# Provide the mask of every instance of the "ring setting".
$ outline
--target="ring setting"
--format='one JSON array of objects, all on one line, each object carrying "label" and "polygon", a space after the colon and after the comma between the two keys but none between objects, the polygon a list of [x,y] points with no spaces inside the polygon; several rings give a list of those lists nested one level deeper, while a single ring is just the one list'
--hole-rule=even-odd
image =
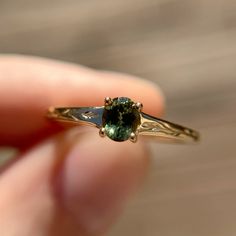
[{"label": "ring setting", "polygon": [[59,107],[57,108],[53,107],[49,108],[48,117],[60,121],[72,122],[78,125],[88,125],[97,127],[99,130],[99,135],[102,137],[107,137],[114,141],[121,142],[128,140],[135,143],[138,139],[138,135],[154,136],[162,140],[169,141],[178,141],[182,142],[191,141],[199,141],[199,133],[196,131],[177,124],[154,117],[143,112],[143,104],[139,102],[135,102],[126,97],[120,97],[114,98],[106,97],[104,100],[104,105],[99,107]]}]

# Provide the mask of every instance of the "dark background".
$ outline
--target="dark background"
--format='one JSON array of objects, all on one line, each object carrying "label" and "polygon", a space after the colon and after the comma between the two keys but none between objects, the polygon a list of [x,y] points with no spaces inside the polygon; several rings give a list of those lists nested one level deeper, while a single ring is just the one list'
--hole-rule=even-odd
[{"label": "dark background", "polygon": [[114,236],[129,235],[146,236],[236,236],[236,89],[236,2],[229,0],[96,0],[39,0],[0,0],[0,52],[30,54],[75,62],[96,68],[126,72],[152,80],[159,84],[165,93],[167,101],[167,109],[165,118],[200,130],[202,134],[202,141],[200,145],[189,146],[167,145],[153,143],[153,160],[152,169],[144,187],[130,203],[124,215],[109,235]]}]

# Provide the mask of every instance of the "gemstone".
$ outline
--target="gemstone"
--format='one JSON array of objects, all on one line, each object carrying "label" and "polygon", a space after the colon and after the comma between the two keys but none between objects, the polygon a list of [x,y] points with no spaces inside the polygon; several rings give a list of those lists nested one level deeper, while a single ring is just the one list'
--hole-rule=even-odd
[{"label": "gemstone", "polygon": [[103,125],[105,132],[106,135],[112,140],[121,142],[122,141],[128,140],[131,134],[131,133],[136,132],[137,128],[140,124],[140,114],[138,110],[135,106],[133,106],[134,102],[130,99],[125,97],[117,97],[119,98],[114,98],[109,105],[105,105],[102,119],[103,121]]}]

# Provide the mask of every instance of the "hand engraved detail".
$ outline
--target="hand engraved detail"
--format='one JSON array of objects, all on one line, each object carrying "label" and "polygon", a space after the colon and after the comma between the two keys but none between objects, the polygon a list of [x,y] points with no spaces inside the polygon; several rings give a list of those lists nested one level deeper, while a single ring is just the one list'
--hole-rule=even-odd
[{"label": "hand engraved detail", "polygon": [[140,128],[140,132],[146,132],[150,133],[151,132],[155,133],[155,135],[158,135],[158,133],[163,133],[169,135],[177,136],[181,135],[182,132],[181,132],[173,127],[172,128],[169,124],[159,121],[155,121],[157,122],[143,122]]},{"label": "hand engraved detail", "polygon": [[[141,112],[140,114],[141,118],[141,123],[137,129],[137,133],[141,135],[155,136],[161,139],[164,139],[176,141],[199,141],[199,133],[191,129],[175,124],[171,122],[160,119]],[[84,124],[94,126],[100,129],[102,128],[102,120],[104,109],[103,105],[102,107],[79,107],[55,108],[53,107],[49,109],[48,114],[48,118],[58,119],[66,121],[70,121],[74,122],[78,124]]]},{"label": "hand engraved detail", "polygon": [[159,137],[164,138],[174,138],[174,137],[179,140],[183,140],[187,138],[196,140],[196,142],[199,138],[199,133],[191,129],[186,128],[180,125],[175,124],[167,121],[150,116],[144,113],[142,113],[142,121],[140,126],[138,130],[139,133],[145,135],[150,135]]},{"label": "hand engraved detail", "polygon": [[86,119],[98,118],[96,117],[98,117],[98,114],[91,111],[87,111],[83,113],[82,112],[81,116]]}]

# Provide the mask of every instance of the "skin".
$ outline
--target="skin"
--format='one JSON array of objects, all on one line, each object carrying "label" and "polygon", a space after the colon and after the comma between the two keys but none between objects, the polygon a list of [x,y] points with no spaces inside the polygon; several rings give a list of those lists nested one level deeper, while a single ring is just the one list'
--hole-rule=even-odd
[{"label": "skin", "polygon": [[115,97],[120,96],[126,96],[144,104],[144,111],[152,115],[159,116],[163,113],[163,98],[159,89],[152,83],[127,75],[111,72],[97,71],[80,66],[46,59],[12,55],[2,55],[0,61],[0,146],[16,146],[20,151],[14,162],[2,167],[0,174],[0,235],[13,236],[24,236],[28,235],[41,236],[48,236],[103,235],[109,228],[122,211],[129,196],[135,191],[142,181],[147,170],[149,153],[144,143],[140,140],[135,144],[128,142],[117,143],[106,138],[100,138],[96,128],[76,127],[68,127],[45,119],[45,113],[49,106],[91,106],[102,105],[105,96]]}]

